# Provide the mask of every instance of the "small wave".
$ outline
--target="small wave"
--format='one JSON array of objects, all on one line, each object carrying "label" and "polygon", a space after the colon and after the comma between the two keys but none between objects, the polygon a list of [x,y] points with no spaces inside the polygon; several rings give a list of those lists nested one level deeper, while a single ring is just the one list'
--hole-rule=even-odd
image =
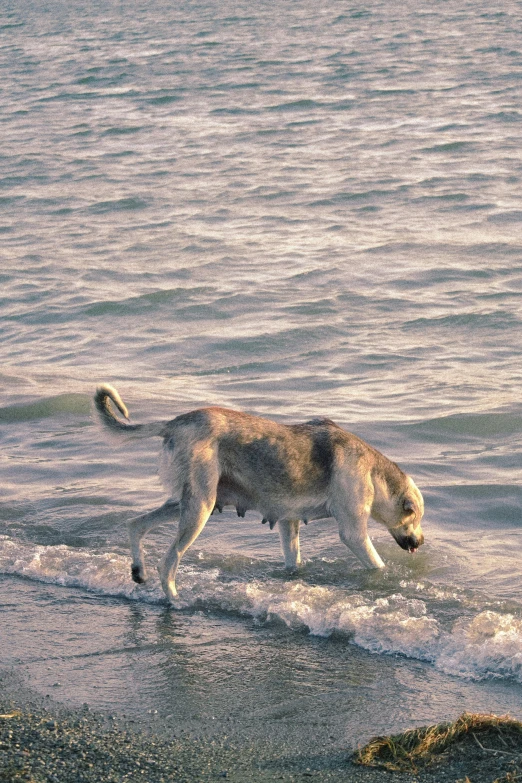
[{"label": "small wave", "polygon": [[154,290],[141,295],[121,300],[108,300],[91,303],[84,309],[83,313],[88,316],[125,315],[151,311],[156,311],[159,306],[173,306],[178,303],[185,305],[193,304],[196,297],[215,293],[213,288],[204,286],[200,287],[165,289]]},{"label": "small wave", "polygon": [[409,331],[413,329],[420,329],[424,330],[428,327],[461,328],[470,329],[503,329],[512,328],[516,325],[518,320],[516,316],[509,312],[500,310],[482,313],[478,312],[458,313],[460,314],[432,317],[421,317],[405,322],[401,328],[405,331]]},{"label": "small wave", "polygon": [[416,89],[410,88],[382,88],[372,89],[367,92],[371,96],[383,96],[414,95],[418,92]]},{"label": "small wave", "polygon": [[451,153],[456,152],[471,151],[474,146],[472,142],[464,141],[454,141],[441,144],[437,144],[430,147],[423,148],[421,152],[428,153]]},{"label": "small wave", "polygon": [[87,395],[76,393],[68,393],[47,398],[26,404],[8,406],[0,409],[0,421],[5,423],[25,421],[46,418],[62,414],[89,415],[91,407],[91,400]]},{"label": "small wave", "polygon": [[183,99],[183,96],[174,93],[164,92],[165,93],[160,92],[160,93],[146,99],[144,102],[154,106],[160,106],[169,105],[173,103],[177,103]]},{"label": "small wave", "polygon": [[105,97],[103,94],[98,92],[88,90],[90,91],[78,92],[62,92],[44,96],[40,98],[36,99],[39,104],[43,104],[55,102],[67,102],[71,101],[99,99]]},{"label": "small wave", "polygon": [[276,112],[281,111],[309,111],[318,108],[324,108],[325,104],[319,101],[311,99],[300,99],[270,106],[267,107],[267,110]]},{"label": "small wave", "polygon": [[339,192],[326,199],[322,199],[310,202],[310,206],[314,207],[321,206],[329,206],[352,202],[362,202],[377,199],[385,199],[389,197],[395,197],[398,191],[404,191],[405,187],[402,186],[394,189],[372,189],[360,191],[345,191]]},{"label": "small wave", "polygon": [[522,210],[510,210],[509,211],[499,212],[487,218],[488,222],[501,224],[506,223],[515,223],[522,222]]},{"label": "small wave", "polygon": [[143,126],[118,126],[114,127],[110,127],[103,131],[102,136],[120,135],[124,135],[135,134],[140,132],[144,130]]},{"label": "small wave", "polygon": [[[174,609],[189,611],[208,610],[282,624],[292,630],[326,638],[337,635],[373,653],[398,654],[432,663],[439,670],[468,679],[506,678],[522,682],[522,618],[478,606],[470,617],[470,605],[463,599],[461,615],[449,631],[435,614],[433,606],[437,588],[427,589],[422,598],[398,593],[376,597],[368,589],[355,592],[335,586],[311,585],[299,580],[280,580],[268,577],[247,579],[217,565],[215,557],[209,563],[183,564],[179,573],[180,594],[173,605]],[[0,536],[0,572],[63,586],[83,588],[98,594],[148,603],[165,603],[158,577],[153,575],[145,587],[136,585],[130,580],[128,556],[117,552],[98,552],[65,546],[37,546]],[[452,593],[452,602],[458,601],[458,597]]]},{"label": "small wave", "polygon": [[253,108],[237,107],[219,107],[210,111],[210,115],[225,116],[255,115],[259,113],[258,109]]},{"label": "small wave", "polygon": [[135,197],[125,198],[93,203],[89,208],[89,211],[94,213],[101,214],[117,211],[134,210],[139,210],[147,208],[148,203],[142,199]]},{"label": "small wave", "polygon": [[474,414],[458,414],[441,417],[411,424],[404,425],[403,429],[408,431],[409,436],[415,439],[447,442],[449,434],[454,438],[465,436],[481,438],[511,435],[522,432],[522,416],[520,412],[495,410],[487,412]]},{"label": "small wave", "polygon": [[88,69],[90,73],[75,80],[75,84],[82,85],[111,86],[117,85],[128,78],[128,74],[124,71],[115,75],[103,75],[103,71],[99,68],[94,69]]},{"label": "small wave", "polygon": [[509,111],[502,111],[490,114],[486,116],[486,120],[490,120],[497,121],[504,123],[516,123],[520,122],[522,118],[522,114],[514,109]]}]

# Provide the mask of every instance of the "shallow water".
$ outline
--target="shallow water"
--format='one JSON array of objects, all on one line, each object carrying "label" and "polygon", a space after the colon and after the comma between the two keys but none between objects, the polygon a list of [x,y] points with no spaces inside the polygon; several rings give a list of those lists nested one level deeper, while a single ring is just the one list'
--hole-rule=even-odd
[{"label": "shallow water", "polygon": [[[466,694],[464,708],[503,704],[522,716],[522,626],[519,350],[521,334],[522,255],[520,65],[520,8],[493,11],[484,3],[369,4],[355,9],[306,1],[258,4],[187,2],[174,7],[156,0],[148,5],[29,3],[1,7],[2,87],[0,170],[0,315],[2,478],[0,492],[0,566],[3,615],[9,638],[4,661],[80,660],[62,697],[125,710],[124,689],[114,688],[114,657],[102,655],[95,676],[78,655],[101,614],[113,615],[125,629],[136,611],[150,630],[135,643],[140,655],[122,655],[117,677],[134,681],[135,702],[164,716],[173,711],[158,695],[156,648],[171,649],[158,624],[179,623],[190,652],[208,632],[209,672],[223,657],[246,661],[255,637],[266,655],[296,661],[321,654],[332,693],[342,692],[345,673],[357,661],[363,683],[416,668],[419,701],[440,692],[428,718],[445,717],[459,706],[455,688]],[[371,535],[388,568],[384,573],[364,573],[340,542],[332,520],[312,523],[302,531],[303,570],[292,580],[283,571],[277,536],[253,514],[214,516],[180,567],[178,603],[166,610],[154,567],[173,536],[167,528],[150,537],[147,550],[152,580],[143,588],[130,582],[126,521],[165,500],[156,472],[157,443],[116,444],[93,426],[90,400],[98,381],[116,383],[136,421],[165,418],[202,404],[222,404],[292,422],[323,414],[366,439],[412,474],[426,497],[425,546],[412,558],[374,523]],[[427,717],[415,699],[400,708],[395,690],[383,710],[382,731]],[[360,734],[373,727],[376,695],[364,689],[357,696]],[[267,670],[265,696],[253,693],[267,711],[290,672]],[[319,675],[297,665],[300,689],[321,690]],[[55,650],[32,613],[34,601],[44,605]],[[111,647],[113,631],[101,621],[96,646]],[[66,641],[80,611],[89,633]],[[50,687],[32,665],[30,677],[43,690]],[[150,681],[143,678],[137,659],[151,667]],[[168,668],[169,686],[177,694],[178,681]]]}]

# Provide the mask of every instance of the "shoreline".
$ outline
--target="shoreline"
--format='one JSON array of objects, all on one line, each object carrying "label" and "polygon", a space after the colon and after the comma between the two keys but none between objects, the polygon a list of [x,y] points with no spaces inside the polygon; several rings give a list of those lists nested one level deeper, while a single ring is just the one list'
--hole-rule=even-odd
[{"label": "shoreline", "polygon": [[398,783],[468,783],[506,783],[518,780],[522,770],[522,744],[518,754],[488,749],[471,739],[456,744],[432,763],[413,772],[390,772],[384,768],[358,766],[352,759],[354,747],[317,754],[310,748],[301,749],[289,748],[287,754],[263,742],[238,741],[227,736],[197,737],[189,733],[183,737],[169,738],[165,731],[156,731],[149,726],[140,727],[135,720],[93,711],[86,705],[79,709],[72,709],[35,693],[24,686],[13,671],[2,671],[0,675],[0,782],[5,783],[135,783],[189,783],[195,781],[228,780],[237,783],[258,783],[304,781],[314,780],[320,783],[382,783],[389,780]]}]

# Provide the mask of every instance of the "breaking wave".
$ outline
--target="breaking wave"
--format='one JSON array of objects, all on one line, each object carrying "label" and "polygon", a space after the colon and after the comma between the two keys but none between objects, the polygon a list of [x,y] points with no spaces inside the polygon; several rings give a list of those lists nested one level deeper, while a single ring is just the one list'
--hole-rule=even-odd
[{"label": "breaking wave", "polygon": [[[494,678],[509,679],[522,683],[522,619],[513,612],[501,612],[478,604],[474,606],[462,596],[451,593],[452,604],[460,601],[459,614],[449,627],[444,617],[444,597],[439,588],[428,584],[416,585],[420,598],[399,592],[377,597],[369,590],[354,591],[337,586],[311,585],[299,579],[279,579],[267,577],[248,579],[215,566],[215,558],[210,566],[202,555],[200,564],[182,564],[179,574],[180,594],[173,606],[176,610],[220,612],[253,619],[259,622],[281,623],[289,629],[322,637],[339,636],[372,653],[402,655],[431,663],[439,670],[452,675],[475,680]],[[154,604],[166,602],[157,575],[153,574],[145,586],[137,586],[130,580],[128,555],[117,552],[102,553],[65,546],[45,546],[18,542],[6,536],[0,536],[0,573],[70,587],[76,587],[103,595]]]}]

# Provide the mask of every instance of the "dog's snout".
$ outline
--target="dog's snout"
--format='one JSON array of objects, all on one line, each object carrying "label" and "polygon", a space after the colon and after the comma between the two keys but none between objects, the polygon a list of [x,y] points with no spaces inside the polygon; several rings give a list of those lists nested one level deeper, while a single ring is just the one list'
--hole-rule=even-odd
[{"label": "dog's snout", "polygon": [[414,550],[416,550],[419,546],[419,538],[415,535],[410,535],[407,540],[408,546],[409,551]]},{"label": "dog's snout", "polygon": [[422,533],[417,535],[413,534],[407,535],[399,535],[395,537],[397,542],[401,548],[407,551],[411,552],[415,552],[424,542],[424,537]]}]

